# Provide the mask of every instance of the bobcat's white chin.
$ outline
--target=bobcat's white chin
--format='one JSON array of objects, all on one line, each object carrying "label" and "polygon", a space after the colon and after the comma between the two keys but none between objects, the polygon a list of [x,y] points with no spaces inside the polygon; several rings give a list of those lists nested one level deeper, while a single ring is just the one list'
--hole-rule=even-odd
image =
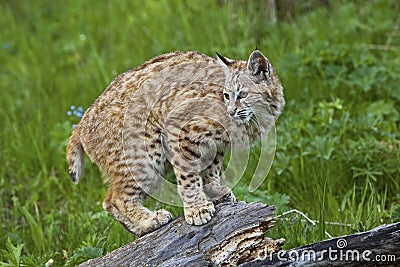
[{"label": "bobcat's white chin", "polygon": [[237,113],[231,116],[236,123],[239,124],[249,123],[250,122],[253,115],[253,113],[251,112],[248,112],[244,113]]}]

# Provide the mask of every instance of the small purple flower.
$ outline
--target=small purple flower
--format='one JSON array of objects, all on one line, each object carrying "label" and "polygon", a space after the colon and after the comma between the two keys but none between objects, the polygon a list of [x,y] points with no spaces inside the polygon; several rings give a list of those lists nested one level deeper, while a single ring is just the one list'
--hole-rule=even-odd
[{"label": "small purple flower", "polygon": [[79,122],[79,121],[82,117],[84,113],[84,110],[82,106],[79,106],[77,107],[73,105],[71,105],[69,109],[66,113],[67,116],[70,117],[72,122],[74,122],[72,125],[72,128],[74,128],[76,127],[76,123],[75,122]]},{"label": "small purple flower", "polygon": [[9,49],[11,47],[11,43],[10,42],[6,42],[2,44],[2,49]]},{"label": "small purple flower", "polygon": [[69,117],[73,115],[79,118],[82,118],[84,111],[82,106],[78,106],[77,108],[73,105],[71,105],[69,110],[68,110],[66,114],[68,115],[66,116],[70,116]]}]

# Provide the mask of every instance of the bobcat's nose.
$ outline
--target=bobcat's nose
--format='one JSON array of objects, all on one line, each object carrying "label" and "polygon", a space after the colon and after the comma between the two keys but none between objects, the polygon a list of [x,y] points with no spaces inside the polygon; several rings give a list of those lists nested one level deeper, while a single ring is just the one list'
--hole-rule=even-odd
[{"label": "bobcat's nose", "polygon": [[237,108],[236,110],[236,107],[228,106],[227,108],[227,112],[230,116],[234,116],[236,112]]}]

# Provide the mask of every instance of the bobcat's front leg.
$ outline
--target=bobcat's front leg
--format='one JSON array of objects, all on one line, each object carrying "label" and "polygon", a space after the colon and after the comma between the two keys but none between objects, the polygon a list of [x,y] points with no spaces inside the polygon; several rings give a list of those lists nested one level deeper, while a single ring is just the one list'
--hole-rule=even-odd
[{"label": "bobcat's front leg", "polygon": [[[183,203],[185,220],[188,224],[201,225],[205,224],[210,221],[215,212],[214,206],[212,202],[208,201],[206,195],[203,190],[203,181],[200,175],[202,163],[207,161],[212,154],[206,142],[202,142],[206,134],[200,130],[204,130],[204,125],[195,120],[189,121],[183,125],[181,120],[175,120],[175,117],[171,117],[171,121],[166,125],[167,132],[164,144],[168,153],[168,157],[173,167],[178,184],[178,192]],[[176,133],[176,129],[180,129],[179,134]]]},{"label": "bobcat's front leg", "polygon": [[184,213],[185,219],[188,224],[201,225],[205,224],[210,221],[215,211],[213,203],[207,200],[205,193],[203,191],[203,185],[201,177],[198,173],[186,173],[175,169],[176,176],[178,181],[178,191],[183,202],[184,206]]},{"label": "bobcat's front leg", "polygon": [[214,203],[217,202],[224,201],[233,202],[237,201],[236,198],[230,188],[226,186],[221,183],[220,175],[223,164],[224,156],[224,152],[218,152],[213,161],[203,172],[204,182],[204,187],[203,185],[204,190],[207,195]]}]

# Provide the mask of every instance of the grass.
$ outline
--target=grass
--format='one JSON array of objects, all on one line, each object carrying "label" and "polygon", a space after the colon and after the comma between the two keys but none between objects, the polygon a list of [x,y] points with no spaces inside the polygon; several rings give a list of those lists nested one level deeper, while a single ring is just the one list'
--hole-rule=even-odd
[{"label": "grass", "polygon": [[[398,219],[400,172],[400,86],[400,50],[386,51],[369,49],[367,44],[385,44],[400,12],[400,5],[395,1],[372,0],[364,2],[333,1],[328,8],[319,6],[290,18],[281,17],[275,25],[266,20],[265,7],[257,2],[237,1],[63,1],[26,1],[1,2],[0,35],[0,149],[0,222],[0,266],[42,266],[52,258],[55,266],[72,266],[89,258],[99,256],[133,240],[132,236],[102,210],[101,203],[106,190],[98,169],[87,161],[84,180],[76,187],[69,180],[65,158],[65,145],[77,117],[66,115],[71,105],[87,108],[117,74],[129,69],[158,54],[176,50],[196,50],[213,56],[215,51],[232,58],[245,58],[256,45],[269,57],[280,75],[285,88],[287,106],[277,125],[277,152],[272,168],[263,186],[256,192],[250,194],[247,187],[253,170],[249,167],[240,183],[234,190],[240,200],[259,201],[277,205],[277,215],[295,208],[318,222],[312,225],[293,213],[279,218],[270,236],[287,238],[286,248],[328,238],[325,231],[334,236],[365,230]],[[179,208],[167,207],[175,215],[182,213]],[[393,39],[393,45],[400,45],[399,37]],[[252,156],[256,159],[258,151],[255,147]],[[340,225],[326,224],[337,221]]]}]

